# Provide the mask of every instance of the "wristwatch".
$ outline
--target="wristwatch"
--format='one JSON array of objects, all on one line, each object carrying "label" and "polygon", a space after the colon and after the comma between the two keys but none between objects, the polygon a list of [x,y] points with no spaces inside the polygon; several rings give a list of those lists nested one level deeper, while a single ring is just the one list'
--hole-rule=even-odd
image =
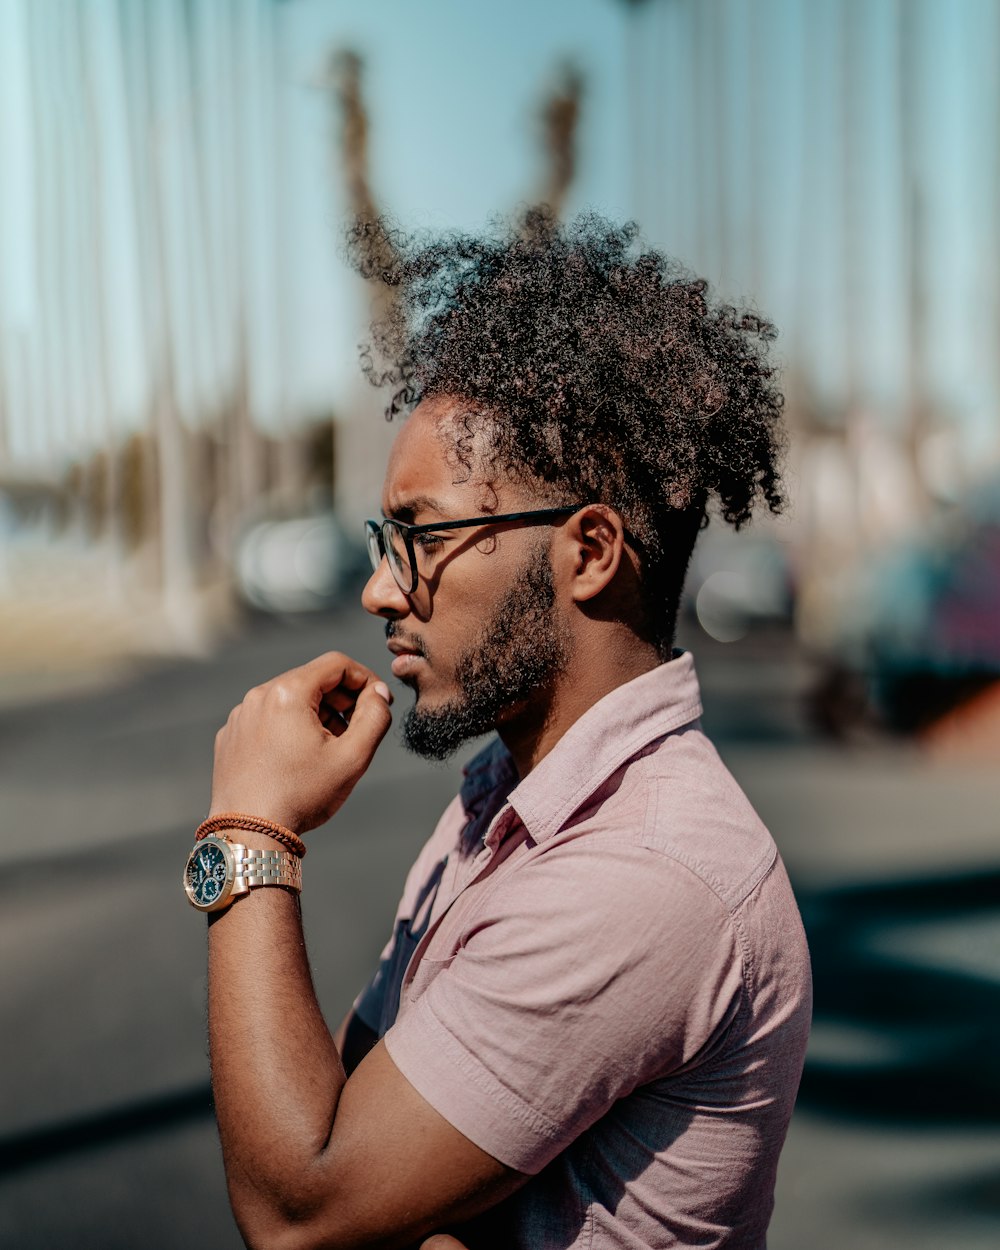
[{"label": "wristwatch", "polygon": [[297,892],[301,890],[301,858],[287,851],[255,850],[219,837],[208,836],[197,842],[187,859],[183,880],[188,899],[195,908],[204,912],[220,910],[228,906],[238,897],[259,886],[278,885]]}]

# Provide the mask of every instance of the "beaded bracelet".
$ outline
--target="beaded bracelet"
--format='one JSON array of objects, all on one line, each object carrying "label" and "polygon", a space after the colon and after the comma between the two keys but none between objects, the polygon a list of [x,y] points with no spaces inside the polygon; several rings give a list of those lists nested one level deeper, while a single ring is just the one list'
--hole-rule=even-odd
[{"label": "beaded bracelet", "polygon": [[303,840],[290,830],[280,825],[265,819],[240,813],[220,813],[207,819],[198,827],[195,837],[196,842],[213,833],[234,829],[265,834],[282,844],[300,858],[305,856],[307,847]]}]

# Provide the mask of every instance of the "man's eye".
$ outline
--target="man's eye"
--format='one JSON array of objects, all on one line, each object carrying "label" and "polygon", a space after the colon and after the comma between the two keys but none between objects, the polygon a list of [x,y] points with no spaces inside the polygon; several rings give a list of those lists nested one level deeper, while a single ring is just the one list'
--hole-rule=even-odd
[{"label": "man's eye", "polygon": [[441,545],[444,541],[443,536],[428,533],[414,536],[414,541],[417,546],[425,550],[431,550]]}]

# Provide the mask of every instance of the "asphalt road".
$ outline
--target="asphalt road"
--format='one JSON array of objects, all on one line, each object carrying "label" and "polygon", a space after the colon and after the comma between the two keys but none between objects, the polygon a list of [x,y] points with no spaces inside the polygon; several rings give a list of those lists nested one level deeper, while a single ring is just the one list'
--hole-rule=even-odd
[{"label": "asphalt road", "polygon": [[[209,1099],[204,1018],[204,923],[184,903],[179,880],[192,832],[206,809],[214,732],[247,687],[332,645],[387,671],[379,629],[354,609],[295,622],[257,621],[209,660],[176,662],[135,674],[102,691],[0,711],[0,928],[4,973],[0,1026],[0,1246],[28,1250],[225,1249],[242,1245],[228,1212]],[[813,950],[817,991],[816,1027],[802,1094],[782,1163],[770,1250],[985,1250],[1000,1245],[1000,1083],[996,1062],[1000,1030],[1000,783],[994,774],[943,772],[907,749],[873,740],[837,750],[816,739],[801,722],[801,693],[808,674],[784,640],[767,639],[736,649],[695,645],[706,697],[706,725],[777,838],[797,887]],[[304,910],[315,979],[328,1018],[338,1020],[377,959],[409,861],[454,789],[459,764],[435,768],[408,757],[392,736],[333,826],[311,837]]]}]

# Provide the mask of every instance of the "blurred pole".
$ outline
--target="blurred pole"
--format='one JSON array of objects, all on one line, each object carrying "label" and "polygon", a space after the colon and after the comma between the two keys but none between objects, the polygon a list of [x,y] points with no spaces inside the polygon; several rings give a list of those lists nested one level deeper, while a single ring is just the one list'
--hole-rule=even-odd
[{"label": "blurred pole", "polygon": [[[809,195],[813,185],[813,166],[819,155],[815,132],[814,111],[802,110],[798,135],[800,143],[795,162],[799,170],[799,176],[788,192],[794,197],[795,209],[793,238],[787,242],[795,257],[789,324],[786,332],[791,360],[796,362],[795,375],[800,381],[800,402],[794,406],[801,422],[805,418],[807,406],[811,406],[806,396],[805,333],[810,303],[810,293],[804,276],[809,272],[812,241],[809,226]],[[800,23],[801,43],[797,50],[804,68],[801,82],[807,84],[813,81],[817,57],[809,9],[804,9]]]},{"label": "blurred pole", "polygon": [[[355,221],[373,223],[382,215],[371,184],[369,133],[369,119],[362,88],[363,65],[360,57],[351,50],[331,51],[321,83],[328,95],[334,140],[332,155],[335,174],[347,189],[348,211]],[[333,470],[335,506],[347,525],[352,527],[371,511],[373,501],[379,498],[383,466],[393,435],[387,423],[378,424],[378,402],[374,391],[367,390],[333,421]],[[401,316],[397,289],[373,278],[365,284],[369,324]],[[399,259],[390,239],[379,236],[375,265],[383,272],[394,268]]]},{"label": "blurred pole", "polygon": [[89,168],[86,179],[89,187],[90,260],[93,320],[96,343],[97,396],[100,429],[103,443],[103,526],[107,549],[107,586],[113,601],[120,603],[124,596],[125,547],[121,507],[120,450],[111,386],[110,335],[108,324],[108,293],[105,278],[107,261],[104,249],[105,198],[104,123],[96,99],[95,76],[95,43],[109,37],[100,16],[108,10],[92,0],[78,0],[75,13],[75,29],[78,64],[83,91]]},{"label": "blurred pole", "polygon": [[82,477],[84,495],[83,508],[86,536],[89,547],[100,550],[106,530],[104,440],[107,432],[100,393],[97,332],[91,301],[96,293],[91,288],[95,278],[93,262],[93,163],[90,156],[93,137],[86,116],[86,92],[80,30],[73,0],[69,0],[69,5],[62,15],[71,36],[60,40],[64,106],[63,129],[69,191],[66,214],[66,254],[71,260],[68,301],[77,355],[77,400],[80,412],[80,432],[77,461]]},{"label": "blurred pole", "polygon": [[858,544],[865,529],[864,502],[860,488],[861,468],[860,457],[863,453],[862,411],[859,378],[858,335],[864,325],[865,315],[859,301],[858,266],[858,233],[855,209],[857,169],[856,130],[859,120],[859,85],[855,73],[855,26],[852,0],[840,0],[836,35],[839,63],[835,77],[839,99],[838,118],[840,125],[839,209],[841,220],[840,238],[841,246],[838,266],[844,331],[844,401],[842,418],[845,441],[855,487],[854,545]]},{"label": "blurred pole", "polygon": [[126,107],[125,116],[130,207],[135,227],[139,338],[142,343],[146,377],[145,435],[134,436],[129,445],[130,499],[134,514],[132,519],[144,566],[139,569],[140,580],[149,588],[160,588],[163,578],[162,509],[160,500],[158,434],[155,417],[157,375],[160,368],[156,315],[155,273],[149,151],[151,127],[144,10],[129,0],[117,0],[118,53]]},{"label": "blurred pole", "polygon": [[626,22],[626,72],[628,103],[626,149],[629,154],[630,180],[631,216],[641,222],[647,209],[648,165],[649,154],[646,139],[646,87],[643,60],[645,33],[640,12],[647,0],[623,0],[628,12]]},{"label": "blurred pole", "polygon": [[754,299],[764,289],[766,280],[773,281],[773,275],[767,272],[767,246],[761,223],[766,217],[764,201],[768,187],[766,153],[757,151],[755,135],[763,127],[765,97],[763,84],[769,71],[773,74],[773,68],[765,64],[763,32],[764,20],[755,20],[750,4],[741,3],[738,10],[740,17],[736,40],[730,43],[738,50],[742,42],[745,51],[743,65],[737,79],[736,99],[730,101],[730,112],[736,114],[738,125],[734,132],[734,147],[739,147],[746,157],[742,168],[743,184],[736,187],[735,198],[744,202],[742,227],[734,241],[737,269]]},{"label": "blurred pole", "polygon": [[[362,90],[363,63],[360,57],[350,49],[330,54],[324,82],[329,92],[336,131],[340,140],[335,157],[347,188],[349,208],[354,218],[361,222],[372,223],[382,215],[372,190],[370,168],[369,117]],[[396,289],[377,280],[368,284],[372,308],[372,320],[380,320],[394,311],[397,305]],[[375,259],[379,269],[390,270],[399,260],[390,239],[382,237],[379,241],[379,251]]]},{"label": "blurred pole", "polygon": [[798,176],[790,190],[795,199],[793,238],[788,241],[795,255],[788,331],[788,356],[794,363],[785,380],[793,438],[794,473],[800,484],[797,512],[798,582],[795,609],[796,629],[801,639],[820,649],[830,644],[836,615],[831,610],[829,585],[840,574],[855,512],[841,429],[833,426],[824,410],[816,372],[817,345],[814,313],[817,289],[822,289],[824,174],[836,154],[824,133],[825,71],[831,52],[831,9],[802,6],[799,53],[802,65],[802,95],[808,95],[811,107],[800,112]]},{"label": "blurred pole", "polygon": [[32,158],[34,118],[30,106],[30,74],[27,27],[27,5],[21,0],[9,0],[0,10],[0,170],[5,181],[0,206],[0,358],[4,366],[0,379],[0,402],[7,420],[20,424],[23,437],[23,406],[27,389],[22,367],[24,356],[20,344],[31,322],[34,287],[30,241],[34,228]]},{"label": "blurred pole", "polygon": [[185,4],[178,14],[178,73],[181,80],[185,137],[180,156],[186,166],[182,180],[188,185],[184,225],[187,304],[187,321],[190,336],[195,412],[189,448],[197,514],[197,558],[203,581],[214,581],[216,572],[213,528],[219,520],[220,505],[215,493],[216,439],[223,369],[219,347],[220,333],[213,214],[208,186],[209,150],[213,138],[211,80],[206,68],[207,57],[205,24],[215,16],[210,8]]},{"label": "blurred pole", "polygon": [[52,248],[53,254],[53,296],[56,337],[55,359],[61,360],[56,396],[57,410],[61,412],[60,430],[57,437],[72,463],[70,516],[80,539],[87,539],[89,526],[90,466],[87,459],[94,449],[88,444],[86,355],[81,336],[87,326],[82,306],[81,253],[78,223],[82,193],[77,176],[77,149],[69,133],[75,126],[76,118],[67,48],[53,3],[43,9],[41,50],[47,69],[45,89],[51,103],[49,115],[51,128],[54,207]]},{"label": "blurred pole", "polygon": [[[727,55],[728,46],[726,13],[718,0],[711,5],[698,4],[699,34],[703,57],[700,79],[700,109],[704,122],[704,146],[702,157],[705,166],[707,194],[703,209],[708,215],[708,234],[706,250],[699,262],[699,268],[717,281],[731,279],[730,223],[728,213],[732,203],[732,173],[729,148],[730,136],[725,104],[732,87],[728,73]],[[745,46],[739,53],[746,56]]]},{"label": "blurred pole", "polygon": [[235,474],[233,494],[237,523],[251,507],[261,499],[265,486],[265,470],[262,439],[253,419],[252,410],[247,270],[251,262],[248,245],[247,214],[247,197],[250,193],[248,170],[251,146],[254,140],[249,131],[244,108],[246,93],[258,87],[253,70],[253,33],[251,27],[256,15],[256,0],[230,0],[228,11],[230,32],[228,70],[225,81],[231,138],[229,167],[230,199],[234,239],[234,263],[232,276],[236,311],[237,339],[236,381],[233,406],[233,427],[232,464]]},{"label": "blurred pole", "polygon": [[672,51],[670,40],[670,10],[667,4],[659,3],[654,18],[654,30],[652,40],[657,70],[654,87],[655,103],[652,130],[652,143],[655,156],[650,182],[654,202],[650,213],[649,228],[661,245],[666,245],[669,252],[673,252],[673,245],[667,241],[672,237],[675,224],[666,207],[669,198],[671,173],[668,153],[672,147],[670,138],[677,121],[671,113],[668,101],[671,94],[670,66]]},{"label": "blurred pole", "polygon": [[178,273],[173,304],[173,319],[183,332],[187,373],[187,402],[180,404],[184,421],[184,439],[190,483],[188,494],[193,513],[190,528],[191,556],[194,577],[199,587],[216,584],[218,571],[209,537],[214,507],[213,473],[215,460],[210,430],[218,405],[221,386],[216,327],[211,324],[214,304],[213,273],[209,258],[211,219],[205,186],[206,148],[209,143],[207,85],[202,70],[201,30],[192,5],[174,5],[171,25],[170,56],[175,104],[171,123],[173,159],[169,165],[176,183],[168,192],[175,223],[173,234]]},{"label": "blurred pole", "polygon": [[211,160],[205,154],[206,208],[214,203],[212,251],[216,261],[216,299],[220,309],[219,324],[226,328],[218,451],[213,482],[215,501],[213,529],[218,547],[227,562],[231,559],[240,527],[248,509],[259,503],[265,486],[261,441],[251,415],[247,268],[249,263],[246,219],[248,208],[247,158],[250,141],[244,103],[248,92],[254,89],[249,63],[250,47],[245,21],[253,0],[220,0],[211,10],[213,55],[206,55],[211,85],[212,131],[215,147]]},{"label": "blurred pole", "polygon": [[[41,301],[38,291],[37,259],[43,243],[39,219],[39,185],[40,163],[37,150],[40,136],[32,58],[31,32],[33,17],[31,6],[23,2],[8,5],[3,37],[10,41],[6,53],[21,60],[20,72],[12,74],[5,103],[8,110],[6,138],[13,141],[13,149],[2,152],[4,174],[10,181],[5,204],[0,205],[0,229],[7,230],[7,257],[12,272],[6,274],[8,285],[20,267],[22,278],[28,278],[32,289],[31,320],[39,317]],[[26,308],[0,308],[0,411],[2,415],[2,453],[4,468],[17,475],[13,457],[15,443],[23,456],[26,450],[43,472],[52,470],[40,395],[42,378],[37,351],[33,351]],[[14,214],[4,223],[4,210],[14,204]],[[21,132],[19,144],[11,132],[11,126]]]},{"label": "blurred pole", "polygon": [[716,233],[712,219],[716,207],[711,179],[716,167],[713,159],[716,136],[711,131],[704,103],[706,93],[715,89],[715,84],[710,80],[711,68],[708,55],[707,18],[703,5],[697,3],[691,7],[691,21],[690,30],[694,71],[691,80],[691,124],[694,141],[692,179],[694,228],[692,232],[694,251],[693,263],[699,272],[707,271]]},{"label": "blurred pole", "polygon": [[[199,647],[203,640],[192,549],[190,481],[187,445],[178,407],[176,385],[176,358],[169,289],[168,231],[165,167],[165,136],[169,122],[164,59],[170,32],[162,20],[157,28],[146,13],[137,17],[144,39],[146,80],[149,87],[143,104],[150,184],[149,209],[151,221],[152,269],[156,324],[153,384],[153,419],[157,450],[161,568],[161,594],[164,613],[174,638],[183,645]],[[161,9],[160,16],[169,20],[169,13]]]},{"label": "blurred pole", "polygon": [[541,115],[547,171],[540,202],[550,206],[556,217],[562,214],[567,196],[576,175],[577,163],[577,141],[584,80],[578,69],[569,62],[561,68],[552,90],[543,104]]},{"label": "blurred pole", "polygon": [[928,424],[925,365],[929,346],[927,328],[927,287],[925,271],[926,234],[924,217],[925,209],[919,151],[919,97],[922,89],[919,60],[920,8],[904,2],[898,9],[898,67],[900,134],[900,177],[903,189],[904,220],[902,224],[906,240],[907,362],[904,407],[906,415],[904,447],[919,512],[926,511],[927,495],[921,465],[921,450]]},{"label": "blurred pole", "polygon": [[277,493],[287,509],[302,508],[306,474],[300,430],[291,410],[289,321],[291,309],[289,273],[291,268],[289,253],[292,247],[292,229],[289,210],[290,169],[288,160],[289,122],[287,104],[288,64],[286,20],[283,5],[270,5],[269,41],[271,49],[271,70],[270,151],[273,210],[272,278],[275,311],[273,348],[276,360],[278,420],[277,477]]},{"label": "blurred pole", "polygon": [[215,426],[217,453],[212,480],[215,502],[212,530],[217,548],[227,562],[232,559],[241,512],[240,483],[236,450],[242,342],[240,314],[239,196],[235,187],[233,150],[235,141],[233,69],[233,13],[229,4],[223,2],[198,10],[206,24],[204,85],[211,102],[204,120],[208,142],[203,173],[206,210],[212,221],[210,254],[212,270],[210,282],[217,336],[217,353],[223,380]]}]

